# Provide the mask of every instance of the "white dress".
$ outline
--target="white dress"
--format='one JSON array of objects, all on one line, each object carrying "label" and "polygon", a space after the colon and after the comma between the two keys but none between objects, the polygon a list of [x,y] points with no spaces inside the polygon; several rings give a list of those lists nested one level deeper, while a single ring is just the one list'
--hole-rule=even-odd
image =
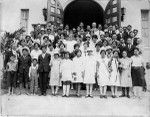
[{"label": "white dress", "polygon": [[118,63],[117,59],[113,58],[111,63],[112,71],[110,76],[110,80],[109,85],[112,86],[120,86],[120,76],[118,68],[119,63],[118,65],[119,61]]},{"label": "white dress", "polygon": [[103,58],[102,60],[102,58],[97,62],[99,62],[99,66],[98,75],[99,75],[98,80],[98,85],[101,86],[105,86],[109,85],[109,79],[110,75],[108,69],[108,64],[109,60],[107,58]]},{"label": "white dress", "polygon": [[132,62],[130,58],[125,58],[127,59],[122,58],[121,60],[120,58],[121,65],[120,65],[122,69],[122,70],[120,74],[121,86],[124,87],[132,87],[132,83],[131,72],[131,62]]},{"label": "white dress", "polygon": [[84,83],[87,84],[95,84],[96,80],[95,82],[96,67],[96,64],[97,62],[94,56],[86,56],[84,62],[84,72],[85,70],[84,75]]},{"label": "white dress", "polygon": [[36,49],[32,50],[30,54],[32,59],[37,59],[38,60],[39,55],[43,53],[42,52],[39,48],[39,50],[34,50]]},{"label": "white dress", "polygon": [[73,77],[72,79],[72,74],[73,62],[69,59],[67,60],[63,60],[63,61],[60,66],[60,73],[62,74],[62,78],[61,81],[71,81],[72,83]]},{"label": "white dress", "polygon": [[50,64],[51,68],[50,77],[50,84],[49,82],[50,86],[61,86],[60,75],[59,76],[60,72],[60,67],[61,61],[59,60],[60,59],[56,60],[55,59],[51,61]]},{"label": "white dress", "polygon": [[78,57],[80,58],[76,57],[73,59],[73,73],[74,73],[76,74],[72,76],[74,76],[73,82],[76,83],[82,83],[83,82],[83,78],[82,73],[84,72],[84,68],[83,57]]}]

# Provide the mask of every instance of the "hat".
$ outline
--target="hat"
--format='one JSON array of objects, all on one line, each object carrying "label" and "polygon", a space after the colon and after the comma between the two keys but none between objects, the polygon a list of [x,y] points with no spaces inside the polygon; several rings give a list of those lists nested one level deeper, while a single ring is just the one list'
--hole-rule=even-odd
[{"label": "hat", "polygon": [[86,37],[90,37],[90,34],[87,34]]},{"label": "hat", "polygon": [[113,50],[111,46],[107,46],[106,51],[109,50]]},{"label": "hat", "polygon": [[104,51],[106,55],[106,49],[101,49],[100,52],[100,54],[103,50]]},{"label": "hat", "polygon": [[54,51],[53,55],[54,54],[55,55],[59,55],[59,52],[58,51]]},{"label": "hat", "polygon": [[28,48],[26,47],[25,47],[21,50],[24,51],[24,50],[28,52]]},{"label": "hat", "polygon": [[120,50],[118,49],[114,49],[113,52],[114,54],[114,52],[118,52],[119,54]]},{"label": "hat", "polygon": [[87,52],[93,52],[93,49],[89,48],[88,47]]}]

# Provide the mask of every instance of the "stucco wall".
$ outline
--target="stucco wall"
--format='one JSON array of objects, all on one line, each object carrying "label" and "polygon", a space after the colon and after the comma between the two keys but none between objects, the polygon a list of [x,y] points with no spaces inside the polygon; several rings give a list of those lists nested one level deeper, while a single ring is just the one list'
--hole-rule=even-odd
[{"label": "stucco wall", "polygon": [[12,32],[19,28],[20,28],[20,20],[21,10],[19,9],[29,9],[29,26],[28,31],[29,33],[32,29],[32,28],[31,24],[38,23],[44,23],[44,18],[42,13],[42,9],[47,7],[47,0],[3,0],[2,5],[2,27],[3,31],[8,31]]}]

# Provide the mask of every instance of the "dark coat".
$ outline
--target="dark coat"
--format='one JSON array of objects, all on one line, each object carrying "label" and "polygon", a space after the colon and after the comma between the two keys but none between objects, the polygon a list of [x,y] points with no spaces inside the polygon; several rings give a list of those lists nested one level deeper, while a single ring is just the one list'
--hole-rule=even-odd
[{"label": "dark coat", "polygon": [[29,69],[31,65],[31,56],[29,55],[24,58],[23,56],[20,56],[18,59],[18,67],[19,73],[23,73],[24,70],[27,74],[29,71]]},{"label": "dark coat", "polygon": [[127,44],[124,48],[127,52],[128,57],[130,57],[134,55],[134,51],[135,47],[133,44],[129,50],[129,48]]},{"label": "dark coat", "polygon": [[42,54],[38,57],[38,61],[39,65],[38,72],[49,72],[50,71],[50,67],[49,64],[51,59],[51,55],[47,53],[46,53],[44,58],[43,59]]}]

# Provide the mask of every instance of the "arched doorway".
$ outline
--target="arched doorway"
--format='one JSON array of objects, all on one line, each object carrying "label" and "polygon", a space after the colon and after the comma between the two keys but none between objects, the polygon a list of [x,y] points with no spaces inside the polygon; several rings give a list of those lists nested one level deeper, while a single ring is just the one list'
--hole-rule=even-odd
[{"label": "arched doorway", "polygon": [[67,6],[64,11],[64,25],[68,24],[70,28],[73,28],[79,25],[80,22],[83,22],[86,27],[86,25],[90,25],[93,23],[91,22],[96,22],[97,24],[101,24],[103,27],[104,23],[104,11],[102,7],[96,2],[93,0],[74,0],[74,1],[67,5]]}]

